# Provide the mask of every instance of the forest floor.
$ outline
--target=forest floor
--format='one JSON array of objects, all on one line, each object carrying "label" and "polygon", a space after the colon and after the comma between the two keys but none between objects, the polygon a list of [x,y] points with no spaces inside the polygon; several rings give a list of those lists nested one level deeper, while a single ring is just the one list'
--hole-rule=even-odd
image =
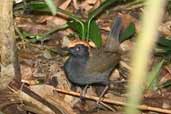
[{"label": "forest floor", "polygon": [[[67,21],[65,17],[58,15],[53,16],[50,14],[36,12],[26,12],[28,13],[18,14],[15,17],[15,22],[16,26],[19,30],[23,32],[28,33],[29,38],[23,39],[17,33],[17,44],[19,60],[21,71],[22,77],[22,81],[31,91],[36,93],[51,104],[59,109],[59,114],[105,114],[122,114],[124,107],[123,105],[126,101],[127,93],[126,95],[127,83],[117,84],[111,85],[112,87],[104,96],[107,102],[100,104],[96,109],[96,98],[98,98],[99,94],[104,87],[94,86],[90,86],[87,90],[86,94],[90,99],[85,98],[85,100],[81,101],[79,95],[81,88],[75,85],[70,83],[66,77],[65,72],[64,74],[63,66],[68,57],[66,54],[61,51],[61,48],[67,46],[71,41],[75,39],[74,31],[68,28],[57,32],[55,32],[44,39],[34,42],[30,41],[37,38],[39,34],[46,33],[51,30],[66,23]],[[114,19],[117,14],[121,15],[122,17],[124,28],[128,27],[131,22],[135,24],[136,34],[132,38],[127,40],[120,44],[121,48],[123,51],[122,55],[122,59],[119,63],[118,67],[114,70],[109,79],[112,80],[127,81],[129,76],[129,72],[131,68],[130,62],[131,54],[135,41],[137,35],[141,29],[140,19],[143,12],[143,4],[133,5],[132,6],[127,4],[119,4],[111,7],[107,10],[102,13],[96,20],[100,28],[102,35],[102,41],[104,42],[109,32]],[[171,87],[170,89],[171,81],[171,68],[170,59],[169,55],[163,55],[151,54],[151,58],[149,62],[149,72],[158,64],[159,64],[164,58],[165,62],[160,69],[160,71],[152,84],[153,85],[152,89],[145,89],[143,96],[143,100],[142,104],[148,107],[152,107],[156,108],[160,110],[166,111],[170,109],[171,114]],[[82,17],[86,18],[89,11],[96,8],[101,4],[100,0],[85,0],[79,3],[76,3],[71,0],[67,0],[63,2],[57,2],[61,0],[55,0],[59,7],[65,10],[75,13],[79,13]],[[49,105],[42,105],[36,100],[30,97],[23,93],[22,94],[17,92],[16,94],[22,98],[22,104],[38,107],[36,109],[41,109],[43,113],[53,114],[55,113],[51,110],[53,106]],[[159,28],[159,32],[162,36],[167,37],[171,35],[171,23],[169,13],[166,11],[164,15],[163,21]],[[42,113],[31,107],[30,109],[25,107],[26,110],[29,110],[29,114]],[[142,109],[142,113],[149,114],[155,113],[147,108]],[[21,110],[16,113],[21,114]],[[67,93],[61,92],[63,91]],[[150,16],[149,19],[150,22]]]}]

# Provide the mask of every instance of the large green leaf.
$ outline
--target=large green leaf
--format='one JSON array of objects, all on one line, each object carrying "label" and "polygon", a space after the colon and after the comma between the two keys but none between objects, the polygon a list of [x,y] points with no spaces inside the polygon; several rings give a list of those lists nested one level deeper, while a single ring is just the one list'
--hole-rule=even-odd
[{"label": "large green leaf", "polygon": [[91,22],[93,19],[94,18],[103,11],[105,10],[103,9],[105,9],[109,6],[113,4],[115,2],[119,0],[107,0],[105,1],[97,8],[93,11],[89,13],[87,24],[87,34],[86,38],[89,38],[90,36],[89,37],[90,33],[90,28]]},{"label": "large green leaf", "polygon": [[119,38],[119,41],[122,42],[128,39],[132,36],[134,35],[136,30],[135,31],[135,27],[134,23],[130,23],[129,25],[124,32],[123,31]]},{"label": "large green leaf", "polygon": [[151,73],[150,71],[148,75],[147,74],[147,78],[146,85],[147,89],[151,89],[149,90],[154,89],[156,89],[158,85],[158,76],[160,72],[162,66],[164,62],[164,60],[161,61],[161,62],[155,65],[154,66],[152,69]]},{"label": "large green leaf", "polygon": [[98,25],[97,25],[95,20],[92,20],[91,25],[90,23],[90,28],[89,39],[93,41],[96,45],[98,47],[100,47],[102,43],[102,40],[100,30]]},{"label": "large green leaf", "polygon": [[[71,29],[72,29],[78,34],[81,39],[82,39],[86,38],[84,37],[86,33],[86,31],[83,32],[82,29],[82,27],[80,23],[74,20],[70,20],[72,21],[68,21],[67,23]],[[84,23],[84,27],[83,25],[84,29],[86,29],[85,24],[84,22],[81,23]]]}]

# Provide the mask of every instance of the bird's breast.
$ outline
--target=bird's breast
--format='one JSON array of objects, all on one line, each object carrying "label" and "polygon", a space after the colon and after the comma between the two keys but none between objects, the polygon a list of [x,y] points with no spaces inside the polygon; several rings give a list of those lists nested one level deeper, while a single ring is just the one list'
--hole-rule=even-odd
[{"label": "bird's breast", "polygon": [[86,64],[86,62],[83,62],[78,59],[73,58],[69,58],[65,64],[64,65],[64,69],[66,73],[69,80],[73,82],[83,75],[84,73],[85,68]]}]

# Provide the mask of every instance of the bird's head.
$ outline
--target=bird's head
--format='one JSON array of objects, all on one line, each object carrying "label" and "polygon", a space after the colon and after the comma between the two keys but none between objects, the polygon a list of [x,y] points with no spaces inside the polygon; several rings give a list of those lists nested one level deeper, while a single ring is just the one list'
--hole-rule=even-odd
[{"label": "bird's head", "polygon": [[80,57],[85,57],[89,55],[89,48],[86,46],[82,44],[78,44],[73,47],[69,47],[68,49],[69,53],[73,55],[73,56]]},{"label": "bird's head", "polygon": [[66,50],[73,56],[78,57],[85,57],[89,56],[90,46],[87,42],[78,40],[75,40],[71,42],[70,43],[65,49]]}]

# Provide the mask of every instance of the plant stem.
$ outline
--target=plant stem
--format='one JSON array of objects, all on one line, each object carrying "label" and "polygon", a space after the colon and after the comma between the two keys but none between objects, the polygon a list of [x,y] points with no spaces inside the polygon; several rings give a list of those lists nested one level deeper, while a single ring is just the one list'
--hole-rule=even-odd
[{"label": "plant stem", "polygon": [[[136,106],[140,103],[142,95],[143,89],[144,80],[145,81],[148,69],[148,63],[152,49],[154,48],[155,43],[157,40],[157,29],[161,21],[161,19],[163,12],[164,6],[166,2],[165,0],[156,0],[158,1],[152,0],[146,0],[146,7],[144,13],[141,33],[138,35],[137,42],[135,45],[135,50],[133,51],[132,60],[132,69],[131,74],[128,85],[129,86],[128,91],[128,105],[125,110],[126,114],[138,114],[139,112],[136,108]],[[151,21],[149,21],[149,16],[150,18]]]}]

